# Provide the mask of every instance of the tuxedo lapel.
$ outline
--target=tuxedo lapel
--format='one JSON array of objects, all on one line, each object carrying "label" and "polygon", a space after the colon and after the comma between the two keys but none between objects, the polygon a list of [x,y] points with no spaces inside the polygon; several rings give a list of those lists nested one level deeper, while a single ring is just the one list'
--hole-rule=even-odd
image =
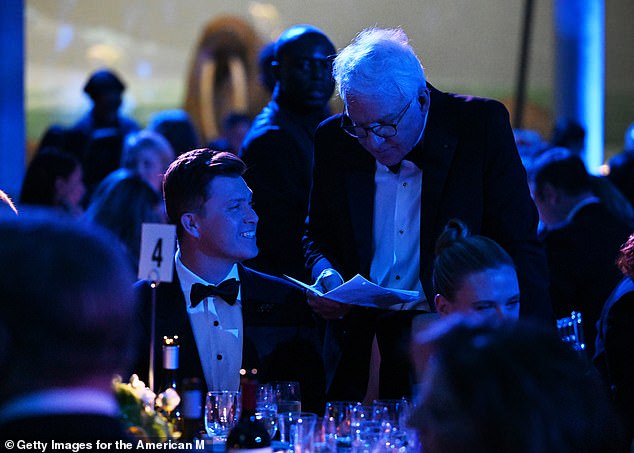
[{"label": "tuxedo lapel", "polygon": [[180,344],[179,365],[183,376],[203,376],[202,366],[189,316],[187,312],[187,306],[178,275],[175,271],[172,283],[163,283],[158,286],[157,297],[155,351],[155,369],[160,370],[162,357],[161,347],[162,343],[162,335],[178,335]]},{"label": "tuxedo lapel", "polygon": [[421,212],[421,250],[426,251],[433,250],[435,225],[440,205],[440,200],[458,141],[456,130],[456,119],[451,113],[448,98],[443,94],[428,84],[431,91],[431,102],[422,145],[423,149],[422,156],[423,175],[421,199],[422,203]]},{"label": "tuxedo lapel", "polygon": [[346,192],[348,196],[348,204],[350,211],[350,217],[352,225],[352,231],[357,252],[359,258],[361,273],[365,274],[369,274],[372,256],[371,257],[372,245],[372,233],[375,188],[374,181],[375,166],[366,166],[359,169],[355,169],[351,170],[346,179]]}]

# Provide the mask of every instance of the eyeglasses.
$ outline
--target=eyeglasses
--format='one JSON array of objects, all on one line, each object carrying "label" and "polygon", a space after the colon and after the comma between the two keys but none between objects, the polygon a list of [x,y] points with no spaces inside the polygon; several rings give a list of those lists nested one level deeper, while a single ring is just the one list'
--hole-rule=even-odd
[{"label": "eyeglasses", "polygon": [[377,136],[383,138],[389,138],[397,135],[397,126],[404,116],[413,101],[413,99],[408,102],[408,103],[399,113],[393,124],[375,124],[377,125],[367,127],[355,125],[347,114],[343,113],[340,126],[346,133],[355,138],[365,138],[368,136],[368,132],[371,132]]}]

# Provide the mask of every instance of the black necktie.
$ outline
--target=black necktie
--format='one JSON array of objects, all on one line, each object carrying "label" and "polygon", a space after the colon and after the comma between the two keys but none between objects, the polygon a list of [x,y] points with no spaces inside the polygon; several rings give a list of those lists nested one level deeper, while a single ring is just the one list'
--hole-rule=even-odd
[{"label": "black necktie", "polygon": [[193,284],[191,289],[190,296],[191,306],[196,307],[204,298],[211,296],[216,296],[220,297],[230,305],[235,304],[239,288],[239,282],[235,279],[230,279],[222,282],[217,286],[198,283]]}]

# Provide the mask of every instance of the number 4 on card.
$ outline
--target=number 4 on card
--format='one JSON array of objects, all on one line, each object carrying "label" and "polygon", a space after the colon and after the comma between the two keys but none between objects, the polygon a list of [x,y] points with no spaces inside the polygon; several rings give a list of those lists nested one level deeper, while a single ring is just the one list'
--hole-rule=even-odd
[{"label": "number 4 on card", "polygon": [[139,269],[138,278],[158,282],[171,282],[173,274],[174,258],[176,239],[176,229],[175,225],[148,223],[142,224],[141,245],[141,250],[139,260]]}]

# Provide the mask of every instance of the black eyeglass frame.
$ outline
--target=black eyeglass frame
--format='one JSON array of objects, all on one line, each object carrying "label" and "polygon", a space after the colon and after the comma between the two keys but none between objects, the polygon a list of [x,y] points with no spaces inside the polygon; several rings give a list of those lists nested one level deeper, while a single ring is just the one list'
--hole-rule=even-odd
[{"label": "black eyeglass frame", "polygon": [[[389,124],[382,124],[380,123],[373,126],[367,126],[367,127],[355,125],[352,122],[351,118],[344,112],[342,115],[340,126],[346,133],[354,138],[368,138],[368,132],[371,132],[375,135],[382,138],[388,138],[396,136],[398,132],[397,126],[405,115],[414,100],[412,98],[407,104],[398,114],[398,115],[394,122]],[[360,135],[355,132],[360,129],[364,131],[364,135]],[[387,128],[389,132],[380,132],[380,128]],[[346,120],[352,124],[344,124]]]}]

